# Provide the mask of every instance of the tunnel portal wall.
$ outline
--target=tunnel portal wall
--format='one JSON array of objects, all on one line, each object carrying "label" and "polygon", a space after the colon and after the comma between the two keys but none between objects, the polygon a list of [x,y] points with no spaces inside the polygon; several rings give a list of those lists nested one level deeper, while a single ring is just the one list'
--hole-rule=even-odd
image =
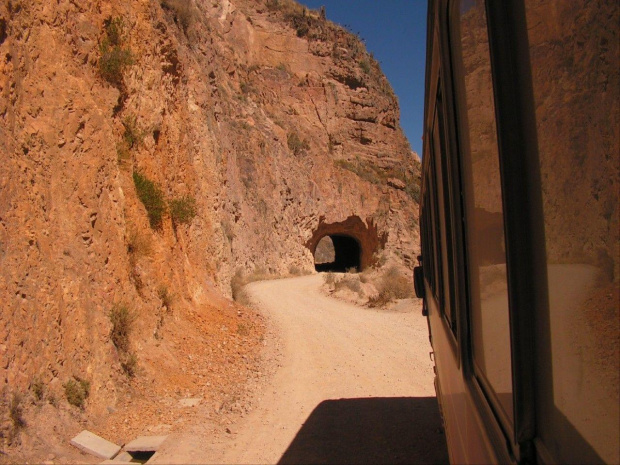
[{"label": "tunnel portal wall", "polygon": [[358,243],[360,247],[360,271],[361,271],[372,265],[375,258],[375,252],[383,248],[387,240],[387,233],[379,234],[377,227],[370,218],[365,222],[357,216],[350,216],[342,222],[326,223],[324,217],[321,217],[318,225],[309,241],[305,244],[314,256],[318,244],[321,239],[326,236],[334,237],[341,236],[347,236],[355,239]]}]

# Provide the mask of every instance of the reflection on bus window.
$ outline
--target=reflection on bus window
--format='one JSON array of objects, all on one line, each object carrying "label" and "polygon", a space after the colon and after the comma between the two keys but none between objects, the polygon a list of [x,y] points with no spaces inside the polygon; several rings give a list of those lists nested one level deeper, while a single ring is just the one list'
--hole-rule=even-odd
[{"label": "reflection on bus window", "polygon": [[463,74],[468,132],[463,138],[463,181],[467,202],[465,206],[466,222],[468,271],[470,290],[470,312],[473,358],[475,373],[493,404],[505,427],[512,428],[513,416],[512,378],[506,261],[504,242],[503,215],[499,162],[489,49],[484,1],[462,0],[453,18],[453,45],[456,52],[455,60],[456,76]]},{"label": "reflection on bus window", "polygon": [[545,447],[556,461],[570,463],[620,463],[618,429],[619,422],[618,355],[619,327],[619,236],[618,209],[620,140],[618,46],[619,5],[617,1],[591,0],[551,1],[527,0],[526,10],[539,148],[549,288],[549,312],[546,316],[549,335],[540,335],[541,341],[550,336],[550,344],[537,348],[540,356],[538,382],[546,395],[539,398],[538,430]]}]

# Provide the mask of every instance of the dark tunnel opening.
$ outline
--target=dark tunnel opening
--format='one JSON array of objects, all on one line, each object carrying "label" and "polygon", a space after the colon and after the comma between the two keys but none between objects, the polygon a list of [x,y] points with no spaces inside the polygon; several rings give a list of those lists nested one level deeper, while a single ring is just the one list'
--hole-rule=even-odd
[{"label": "dark tunnel opening", "polygon": [[[361,248],[359,242],[351,236],[335,234],[323,237],[317,246],[315,253],[315,270],[318,272],[346,272],[347,270],[354,269],[361,272]],[[333,249],[331,253],[329,242],[330,242]]]}]

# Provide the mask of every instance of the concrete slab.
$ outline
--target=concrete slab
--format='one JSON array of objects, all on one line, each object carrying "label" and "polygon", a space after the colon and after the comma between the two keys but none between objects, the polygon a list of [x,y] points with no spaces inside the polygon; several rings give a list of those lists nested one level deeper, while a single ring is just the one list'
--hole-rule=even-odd
[{"label": "concrete slab", "polygon": [[202,400],[202,398],[183,398],[185,399],[180,399],[178,403],[180,407],[194,407],[200,404]]},{"label": "concrete slab", "polygon": [[117,455],[121,448],[121,447],[102,438],[87,430],[83,430],[69,442],[73,445],[84,452],[106,459],[110,459]]},{"label": "concrete slab", "polygon": [[157,451],[161,444],[168,438],[167,434],[166,436],[140,436],[134,440],[124,446],[124,450],[128,452],[146,452]]},{"label": "concrete slab", "polygon": [[132,455],[125,451],[121,451],[113,460],[115,462],[129,462],[133,459]]}]

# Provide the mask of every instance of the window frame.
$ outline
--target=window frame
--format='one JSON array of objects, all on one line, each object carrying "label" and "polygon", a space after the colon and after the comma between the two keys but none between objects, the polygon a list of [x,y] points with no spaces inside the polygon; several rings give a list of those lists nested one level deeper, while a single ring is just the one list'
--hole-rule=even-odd
[{"label": "window frame", "polygon": [[[535,332],[541,324],[536,317],[537,310],[546,307],[546,260],[544,246],[544,231],[534,105],[524,6],[522,0],[505,0],[501,2],[485,1],[498,145],[504,224],[510,329],[513,394],[513,428],[507,431],[501,424],[474,373],[472,361],[471,332],[469,326],[469,294],[460,316],[462,328],[459,345],[463,356],[464,377],[497,451],[506,450],[518,460],[535,460],[535,388],[534,384]],[[452,105],[457,130],[454,139],[459,146],[467,142],[463,137],[463,122],[462,113],[464,89],[460,88],[455,73],[452,40],[454,33],[453,11],[459,6],[459,0],[448,0],[439,20],[448,25],[441,38],[449,55],[442,60],[447,66],[451,79],[444,80],[454,87],[448,94],[454,98]],[[461,276],[464,280],[461,296],[469,293],[466,276]],[[457,150],[459,171],[463,169],[460,151]],[[463,227],[461,237],[466,245],[466,231]],[[467,267],[467,256],[461,262]],[[523,249],[532,252],[523,254]]]}]

